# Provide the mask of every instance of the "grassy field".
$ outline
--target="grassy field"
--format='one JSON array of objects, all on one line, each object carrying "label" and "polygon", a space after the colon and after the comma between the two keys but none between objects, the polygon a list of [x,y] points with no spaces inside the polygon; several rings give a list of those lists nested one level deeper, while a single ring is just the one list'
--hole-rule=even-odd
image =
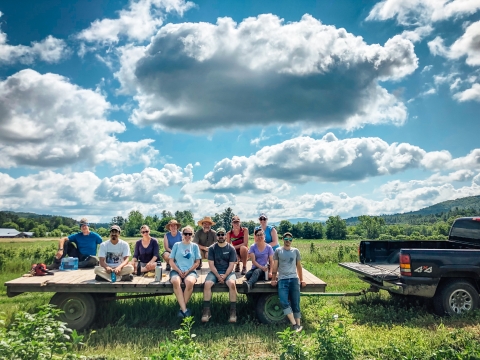
[{"label": "grassy field", "polygon": [[[392,298],[388,293],[382,291],[352,298],[312,297],[302,297],[301,304],[305,332],[298,347],[323,346],[319,329],[325,328],[326,320],[336,318],[332,335],[333,340],[339,328],[346,329],[343,333],[349,340],[356,359],[480,359],[480,324],[480,311],[467,317],[441,318],[434,316],[429,302],[418,302]],[[178,307],[173,296],[118,301],[101,308],[93,325],[94,333],[86,332],[85,346],[78,352],[93,359],[144,359],[156,352],[160,343],[172,338],[172,331],[180,328],[180,321],[175,317]],[[238,306],[238,323],[233,325],[227,323],[228,313],[228,294],[214,294],[212,301],[212,318],[207,325],[201,324],[202,295],[195,293],[189,306],[193,312],[195,321],[192,332],[196,334],[195,340],[208,359],[280,359],[281,350],[278,332],[285,330],[286,324],[268,326],[258,323],[254,311],[254,306],[243,295],[239,295]],[[17,310],[34,311],[40,305],[48,303],[52,294],[32,293],[8,299],[3,283],[26,272],[32,263],[50,261],[57,243],[50,239],[31,240],[19,242],[0,242],[0,306],[6,317],[7,325]],[[353,274],[337,265],[341,261],[357,261],[357,242],[348,241],[302,240],[293,244],[301,250],[303,266],[327,283],[327,292],[357,291],[369,287]],[[130,243],[136,239],[127,239]]]}]

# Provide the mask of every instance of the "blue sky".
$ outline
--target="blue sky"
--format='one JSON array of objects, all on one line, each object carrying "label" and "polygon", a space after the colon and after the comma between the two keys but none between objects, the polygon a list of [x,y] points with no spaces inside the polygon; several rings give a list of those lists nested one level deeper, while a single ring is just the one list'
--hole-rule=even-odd
[{"label": "blue sky", "polygon": [[28,1],[0,4],[0,209],[107,220],[135,209],[145,214],[158,214],[163,210],[192,210],[198,219],[230,207],[245,220],[254,219],[263,211],[273,220],[302,217],[324,221],[330,215],[350,216],[384,214],[411,211],[446,200],[480,194],[480,148],[478,139],[480,104],[480,0],[289,1],[190,1],[176,0],[94,1]]}]

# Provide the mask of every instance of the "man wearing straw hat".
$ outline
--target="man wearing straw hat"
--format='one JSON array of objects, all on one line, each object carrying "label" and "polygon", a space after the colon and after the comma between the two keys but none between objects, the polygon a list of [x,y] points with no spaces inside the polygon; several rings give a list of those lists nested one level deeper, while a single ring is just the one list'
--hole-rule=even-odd
[{"label": "man wearing straw hat", "polygon": [[166,263],[166,271],[170,271],[171,269],[169,261],[169,257],[172,251],[173,245],[177,242],[181,242],[182,238],[181,234],[179,230],[181,229],[181,224],[175,219],[171,219],[164,228],[167,232],[164,236],[164,251],[162,256]]},{"label": "man wearing straw hat", "polygon": [[[208,259],[208,247],[217,242],[217,236],[215,231],[211,227],[216,224],[210,217],[206,216],[198,222],[198,225],[202,227],[202,229],[198,230],[195,234],[193,241],[195,243],[199,246],[200,251],[202,259]],[[202,266],[202,261],[200,264],[196,270],[200,270]]]}]

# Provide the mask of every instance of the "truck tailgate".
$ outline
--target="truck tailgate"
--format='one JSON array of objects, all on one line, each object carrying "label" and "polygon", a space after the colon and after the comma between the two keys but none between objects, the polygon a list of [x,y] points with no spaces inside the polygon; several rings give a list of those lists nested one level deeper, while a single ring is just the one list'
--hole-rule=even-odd
[{"label": "truck tailgate", "polygon": [[395,280],[400,278],[400,269],[398,264],[366,264],[349,262],[347,263],[339,263],[339,265],[349,270],[353,271],[362,276],[370,278],[375,281],[381,283],[384,281],[388,281]]}]

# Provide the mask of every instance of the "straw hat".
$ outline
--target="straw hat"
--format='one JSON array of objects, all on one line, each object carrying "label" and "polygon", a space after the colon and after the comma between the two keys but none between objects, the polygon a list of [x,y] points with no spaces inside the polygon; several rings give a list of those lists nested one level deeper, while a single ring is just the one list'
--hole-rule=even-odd
[{"label": "straw hat", "polygon": [[172,224],[177,226],[177,229],[181,228],[182,225],[178,222],[177,221],[176,219],[172,219],[166,224],[165,229],[166,231],[170,231],[170,225],[172,225]]},{"label": "straw hat", "polygon": [[203,226],[203,223],[206,222],[211,224],[212,226],[216,224],[211,218],[212,217],[205,216],[204,218],[197,222],[199,223],[196,223],[200,226]]}]

